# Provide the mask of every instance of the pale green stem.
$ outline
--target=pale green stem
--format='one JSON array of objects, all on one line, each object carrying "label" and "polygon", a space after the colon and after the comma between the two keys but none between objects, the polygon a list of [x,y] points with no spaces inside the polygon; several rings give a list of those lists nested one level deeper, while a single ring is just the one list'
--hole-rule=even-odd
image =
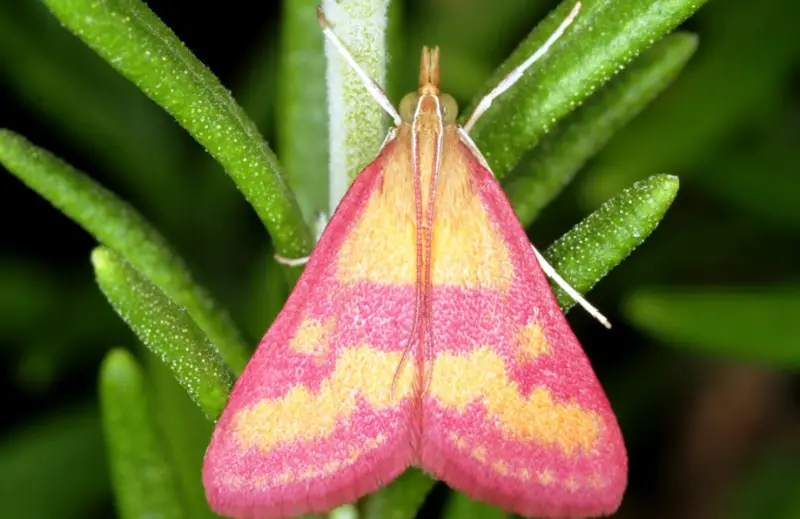
[{"label": "pale green stem", "polygon": [[[363,82],[344,60],[336,48],[326,41],[329,129],[330,176],[329,211],[333,212],[353,180],[361,170],[374,159],[385,137],[387,129],[387,119],[385,113],[364,87]],[[386,74],[386,37],[388,0],[323,0],[322,5],[331,27],[366,73],[381,85],[385,84]]]}]

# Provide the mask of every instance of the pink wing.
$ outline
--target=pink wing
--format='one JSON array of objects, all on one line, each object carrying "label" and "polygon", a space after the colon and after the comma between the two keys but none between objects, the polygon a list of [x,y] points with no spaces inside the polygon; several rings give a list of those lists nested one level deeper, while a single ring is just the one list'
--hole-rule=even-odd
[{"label": "pink wing", "polygon": [[[385,170],[397,146],[391,142],[381,155],[361,173],[341,203],[314,252],[302,277],[233,389],[230,400],[217,425],[204,460],[203,479],[209,503],[216,513],[239,518],[261,518],[286,517],[325,511],[357,499],[391,481],[411,463],[419,434],[414,422],[413,362],[407,362],[393,389],[391,385],[411,328],[415,283],[407,283],[403,263],[414,265],[414,261],[401,256],[415,248],[414,238],[391,234],[398,215],[388,214],[383,198]],[[398,254],[387,254],[384,247],[369,249],[376,221],[386,222],[384,241],[397,245]]]},{"label": "pink wing", "polygon": [[[434,344],[430,387],[423,399],[422,467],[472,498],[527,516],[548,517],[581,517],[612,513],[619,506],[627,481],[627,456],[617,421],[588,360],[558,306],[523,229],[497,181],[460,140],[446,147],[440,178],[443,186],[437,195],[431,266],[433,271],[432,314]],[[450,192],[462,194],[458,204],[449,203]]]}]

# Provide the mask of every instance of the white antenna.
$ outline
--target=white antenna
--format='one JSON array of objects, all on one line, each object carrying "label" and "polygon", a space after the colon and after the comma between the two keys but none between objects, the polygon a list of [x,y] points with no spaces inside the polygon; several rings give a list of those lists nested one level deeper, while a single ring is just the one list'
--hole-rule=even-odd
[{"label": "white antenna", "polygon": [[359,65],[343,43],[333,31],[330,26],[321,5],[317,6],[318,19],[323,31],[324,36],[334,45],[345,60],[350,66],[360,77],[369,93],[392,118],[396,126],[401,124],[401,118],[386,94],[377,82],[369,76],[363,68]]},{"label": "white antenna", "polygon": [[469,132],[476,122],[489,108],[494,100],[512,87],[522,76],[529,67],[547,53],[550,48],[563,34],[568,27],[574,20],[578,14],[581,8],[582,2],[578,1],[569,14],[543,45],[536,50],[533,54],[520,65],[508,74],[490,93],[483,97],[463,127],[466,132]]},{"label": "white antenna", "polygon": [[570,297],[586,311],[607,328],[610,329],[611,325],[607,318],[600,313],[597,309],[586,300],[560,276],[550,264],[546,260],[532,244],[531,247],[536,255],[542,269],[546,275],[555,281],[557,285],[561,287]]}]

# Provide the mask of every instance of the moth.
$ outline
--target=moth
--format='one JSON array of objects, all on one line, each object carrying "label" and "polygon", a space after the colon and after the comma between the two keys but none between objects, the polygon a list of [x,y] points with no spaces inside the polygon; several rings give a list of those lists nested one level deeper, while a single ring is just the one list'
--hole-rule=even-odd
[{"label": "moth", "polygon": [[619,506],[627,480],[627,454],[616,419],[590,364],[552,294],[545,273],[555,273],[531,245],[504,192],[468,133],[477,119],[552,45],[577,15],[580,3],[544,45],[481,102],[463,127],[457,124],[457,102],[439,89],[439,49],[423,48],[418,90],[405,96],[396,111],[379,86],[365,75],[319,11],[324,34],[356,70],[395,123],[376,159],[359,174],[328,223],[297,285],[242,374],[215,429],[204,460],[203,479],[209,504],[216,513],[238,518],[278,518],[327,511],[377,490],[414,465],[472,498],[524,516],[581,517],[612,513]]}]

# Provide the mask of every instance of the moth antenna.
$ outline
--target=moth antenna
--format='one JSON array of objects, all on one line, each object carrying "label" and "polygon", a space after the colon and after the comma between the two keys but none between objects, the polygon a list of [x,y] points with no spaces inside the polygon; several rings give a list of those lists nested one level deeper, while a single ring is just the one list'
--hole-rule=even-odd
[{"label": "moth antenna", "polygon": [[531,246],[545,274],[552,279],[578,304],[593,317],[607,328],[611,330],[611,324],[608,319],[604,316],[563,279],[532,244]]},{"label": "moth antenna", "polygon": [[[429,198],[427,206],[427,220],[424,225],[422,231],[426,233],[425,253],[425,270],[424,307],[427,331],[427,342],[423,344],[423,360],[422,374],[424,378],[423,394],[430,390],[433,372],[435,338],[432,325],[433,321],[431,295],[433,290],[432,271],[432,249],[435,212],[435,203],[437,194],[438,180],[441,171],[444,130],[442,118],[439,116],[434,166],[429,185]],[[437,113],[441,113],[441,108],[438,96],[434,98]],[[434,63],[438,63],[438,49],[434,49]],[[436,75],[435,80],[438,85],[438,64],[434,72]],[[416,117],[413,125],[416,127]]]},{"label": "moth antenna", "polygon": [[391,117],[396,125],[400,125],[402,121],[399,114],[392,104],[387,95],[378,83],[372,78],[367,73],[356,61],[352,55],[337,35],[333,32],[320,3],[317,7],[318,20],[322,28],[323,34],[327,39],[338,51],[348,64],[358,75],[362,80],[364,85],[370,94]]},{"label": "moth antenna", "polygon": [[569,14],[545,42],[529,57],[520,65],[513,70],[504,78],[500,82],[490,93],[483,97],[466,122],[463,127],[466,132],[469,132],[476,122],[489,108],[494,100],[512,87],[523,75],[528,68],[546,54],[552,45],[562,36],[565,31],[577,16],[581,8],[582,2],[578,1]]}]

